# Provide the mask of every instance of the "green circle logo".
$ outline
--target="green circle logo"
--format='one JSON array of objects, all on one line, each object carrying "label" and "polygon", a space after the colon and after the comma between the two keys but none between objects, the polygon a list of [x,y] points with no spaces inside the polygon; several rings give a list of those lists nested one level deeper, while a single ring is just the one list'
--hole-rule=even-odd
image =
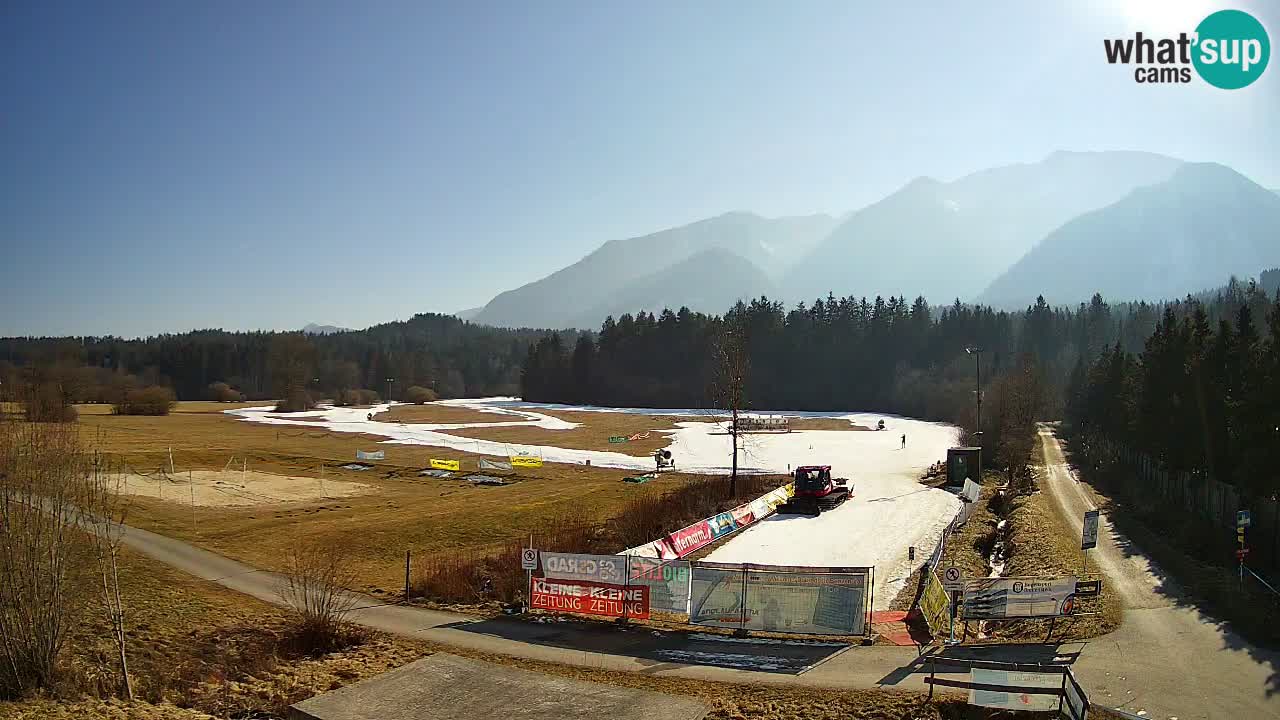
[{"label": "green circle logo", "polygon": [[1238,89],[1248,86],[1260,77],[1268,64],[1270,52],[1269,38],[1263,25],[1250,14],[1237,10],[1223,10],[1208,15],[1196,28],[1198,38],[1192,60],[1197,73],[1208,83],[1221,89]]}]

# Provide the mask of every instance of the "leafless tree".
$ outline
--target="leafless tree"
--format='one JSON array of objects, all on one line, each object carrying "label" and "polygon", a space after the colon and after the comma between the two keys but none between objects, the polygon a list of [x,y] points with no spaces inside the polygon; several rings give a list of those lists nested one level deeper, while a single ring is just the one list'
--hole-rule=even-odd
[{"label": "leafless tree", "polygon": [[347,616],[356,604],[356,596],[347,590],[356,580],[355,572],[341,547],[333,544],[305,543],[298,542],[290,550],[287,567],[282,581],[281,594],[294,612],[296,637],[301,649],[310,652],[328,651],[341,646],[348,634]]},{"label": "leafless tree", "polygon": [[738,472],[738,458],[740,447],[739,416],[745,407],[745,393],[749,362],[745,332],[738,321],[726,318],[727,326],[715,346],[715,372],[711,388],[712,399],[718,405],[729,412],[730,418],[729,432],[732,440],[732,459],[729,496],[736,496]]},{"label": "leafless tree", "polygon": [[[0,696],[15,697],[37,689],[53,688],[58,678],[59,658],[69,631],[82,621],[92,606],[96,587],[100,585],[120,657],[123,693],[132,696],[126,661],[123,602],[120,595],[115,555],[119,541],[119,520],[123,512],[103,458],[86,450],[74,425],[19,422],[0,418],[0,666]],[[94,531],[100,527],[112,527],[112,536],[99,540]]]}]

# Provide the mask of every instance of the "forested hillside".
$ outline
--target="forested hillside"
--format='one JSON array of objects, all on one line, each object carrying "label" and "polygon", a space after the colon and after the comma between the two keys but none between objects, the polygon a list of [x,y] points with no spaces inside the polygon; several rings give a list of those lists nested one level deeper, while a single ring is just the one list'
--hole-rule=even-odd
[{"label": "forested hillside", "polygon": [[[1042,298],[1020,313],[958,304],[932,311],[924,298],[827,298],[789,310],[765,298],[735,305],[722,317],[683,310],[606,319],[598,335],[571,340],[548,334],[528,350],[521,387],[527,400],[652,407],[724,407],[716,385],[724,348],[740,337],[746,362],[744,407],[765,410],[856,410],[902,414],[974,427],[977,362],[981,363],[985,444],[997,448],[1002,429],[1025,426],[1026,414],[1038,419],[1060,417],[1069,397],[1077,418],[1085,368],[1119,351],[1126,359],[1125,394],[1112,389],[1096,392],[1096,401],[1128,402],[1126,412],[1096,409],[1088,413],[1125,427],[1124,433],[1145,432],[1140,440],[1178,446],[1178,435],[1137,423],[1132,412],[1142,400],[1131,395],[1140,386],[1137,367],[1155,367],[1154,347],[1172,346],[1182,353],[1186,339],[1166,339],[1185,317],[1204,317],[1195,327],[1217,327],[1216,335],[1199,330],[1204,347],[1219,337],[1215,358],[1224,374],[1231,362],[1257,368],[1269,363],[1260,354],[1275,351],[1275,308],[1267,290],[1233,281],[1221,289],[1170,303],[1125,303],[1112,307],[1099,295],[1075,308],[1053,308]],[[1200,414],[1183,389],[1169,396],[1180,399],[1161,404],[1168,387],[1153,384],[1145,397],[1155,411],[1144,423],[1200,423]],[[1247,385],[1249,398],[1280,397],[1276,383],[1258,376]],[[1223,384],[1202,387],[1228,406],[1241,401],[1241,390]],[[1190,360],[1179,355],[1158,361],[1177,369]],[[1166,384],[1183,381],[1163,371]],[[1245,317],[1259,320],[1238,330]],[[965,348],[981,348],[976,357]]]},{"label": "forested hillside", "polygon": [[114,386],[131,375],[135,384],[171,386],[179,399],[205,399],[212,383],[222,382],[251,399],[283,397],[285,383],[302,381],[313,395],[332,396],[349,389],[368,389],[398,397],[403,390],[415,385],[434,389],[443,397],[510,394],[519,392],[519,369],[527,348],[544,331],[499,329],[470,324],[448,315],[420,314],[406,321],[386,323],[363,330],[314,335],[300,333],[201,331],[128,340],[114,337],[0,339],[0,381],[10,386],[22,381],[24,373],[38,373],[39,381],[56,383],[71,402],[110,401]]}]

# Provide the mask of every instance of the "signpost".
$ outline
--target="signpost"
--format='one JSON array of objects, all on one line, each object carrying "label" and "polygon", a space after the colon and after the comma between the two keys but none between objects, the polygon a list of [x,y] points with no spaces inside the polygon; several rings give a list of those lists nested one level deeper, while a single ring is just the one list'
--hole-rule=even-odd
[{"label": "signpost", "polygon": [[1089,549],[1096,548],[1098,539],[1100,517],[1098,509],[1094,509],[1085,512],[1083,519],[1081,547],[1082,549],[1082,554],[1081,577],[1087,573],[1087,553]]},{"label": "signpost", "polygon": [[1095,509],[1084,513],[1081,550],[1092,549],[1096,547],[1097,543],[1099,528],[1099,511]]},{"label": "signpost", "polygon": [[[526,570],[527,582],[530,592],[532,592],[532,572],[537,569],[538,563],[538,550],[531,547],[521,549],[521,565],[522,569]],[[529,541],[532,545],[532,534]]]},{"label": "signpost", "polygon": [[958,566],[950,566],[945,569],[943,578],[945,587],[950,601],[949,644],[957,643],[955,636],[955,622],[963,597],[963,572]]}]

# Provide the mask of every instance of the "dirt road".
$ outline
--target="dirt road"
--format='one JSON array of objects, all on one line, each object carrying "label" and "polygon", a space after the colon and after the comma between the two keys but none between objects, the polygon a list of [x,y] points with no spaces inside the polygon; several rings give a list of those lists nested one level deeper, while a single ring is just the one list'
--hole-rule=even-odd
[{"label": "dirt road", "polygon": [[[1104,514],[1101,522],[1097,548],[1089,552],[1105,573],[1104,591],[1118,592],[1126,604],[1123,625],[1115,633],[1086,642],[1074,671],[1093,701],[1134,712],[1145,711],[1147,717],[1188,719],[1211,718],[1280,718],[1280,653],[1258,649],[1186,603],[1177,588],[1139,551],[1113,529]],[[1079,481],[1065,459],[1063,450],[1050,425],[1040,426],[1040,437],[1047,474],[1041,488],[1052,498],[1078,536],[1085,511],[1095,508],[1093,490]]]}]

